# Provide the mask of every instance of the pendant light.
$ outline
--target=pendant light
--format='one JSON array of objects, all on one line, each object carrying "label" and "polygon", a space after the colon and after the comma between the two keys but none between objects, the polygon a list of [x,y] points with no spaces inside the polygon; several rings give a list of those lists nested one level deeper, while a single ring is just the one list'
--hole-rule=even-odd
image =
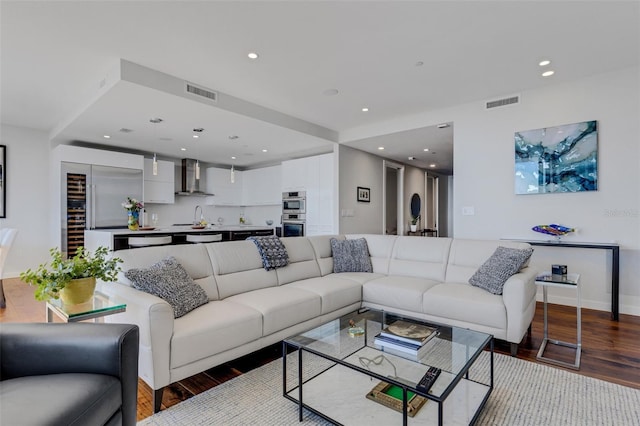
[{"label": "pendant light", "polygon": [[154,176],[157,176],[158,174],[158,164],[156,156],[156,153],[154,153],[152,167],[152,172]]}]

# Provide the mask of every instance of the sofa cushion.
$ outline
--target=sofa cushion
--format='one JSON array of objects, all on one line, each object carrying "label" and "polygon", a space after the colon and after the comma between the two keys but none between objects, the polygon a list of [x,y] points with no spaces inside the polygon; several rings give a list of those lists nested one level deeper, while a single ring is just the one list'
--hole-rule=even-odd
[{"label": "sofa cushion", "polygon": [[448,283],[436,285],[424,295],[423,312],[435,316],[505,330],[507,326],[506,311],[502,296],[492,294],[484,290],[466,283]]},{"label": "sofa cushion", "polygon": [[131,269],[125,272],[125,276],[132,281],[134,288],[159,297],[169,303],[173,307],[175,318],[178,318],[209,301],[207,295],[202,288],[193,281],[186,271],[175,258],[170,256],[151,266],[147,269]]},{"label": "sofa cushion", "polygon": [[0,381],[0,399],[2,403],[0,418],[0,425],[98,425],[108,424],[110,419],[120,410],[122,403],[122,387],[120,381],[115,377],[109,375],[80,373],[71,373],[67,374],[56,374],[29,376]]},{"label": "sofa cushion", "polygon": [[262,314],[254,309],[243,305],[224,300],[211,302],[178,319],[174,323],[170,360],[171,368],[177,368],[218,353],[235,348],[249,342],[259,339],[262,335]]},{"label": "sofa cushion", "polygon": [[363,301],[366,302],[414,312],[422,312],[423,306],[423,294],[432,287],[440,283],[439,282],[422,278],[399,276],[386,276],[367,282],[363,284]]},{"label": "sofa cushion", "polygon": [[361,284],[385,276],[385,274],[378,273],[348,272],[341,272],[343,273],[334,274],[336,277],[353,281],[355,281]]},{"label": "sofa cushion", "polygon": [[295,282],[287,285],[294,287],[303,289],[321,296],[321,313],[326,314],[337,310],[358,302],[362,301],[362,285],[355,281],[347,279],[343,279],[334,275],[308,279]]},{"label": "sofa cushion", "polygon": [[374,274],[375,273],[389,274],[389,260],[395,243],[398,237],[394,235],[356,234],[344,236],[349,240],[352,239],[365,238],[367,242],[367,246],[369,251],[372,265]]},{"label": "sofa cushion", "polygon": [[338,240],[333,237],[330,241],[332,251],[333,263],[334,267],[333,269],[334,273],[347,272],[373,272],[369,253],[366,240],[363,238],[347,240]]},{"label": "sofa cushion", "polygon": [[266,288],[235,295],[226,300],[249,307],[263,314],[263,326],[262,335],[266,336],[305,321],[319,316],[321,312],[321,297],[314,293],[288,285]]},{"label": "sofa cushion", "polygon": [[118,277],[118,281],[124,284],[131,286],[131,281],[125,277],[125,271],[134,268],[147,268],[159,260],[172,256],[182,265],[192,279],[205,290],[208,296],[209,300],[219,300],[218,288],[214,277],[210,258],[204,244],[188,244],[186,245],[180,245],[178,249],[171,245],[121,250],[117,252],[117,256],[123,260],[122,269]]},{"label": "sofa cushion", "polygon": [[309,240],[314,250],[316,259],[320,268],[321,276],[324,276],[333,273],[333,262],[330,239],[334,238],[338,240],[345,240],[345,235],[318,235],[308,237]]},{"label": "sofa cushion", "polygon": [[502,240],[482,240],[460,239],[454,239],[451,244],[450,252],[447,265],[445,282],[468,283],[469,280],[478,269],[492,254],[500,246],[511,248],[523,249],[532,247],[527,243]]},{"label": "sofa cushion", "polygon": [[307,238],[293,237],[287,237],[281,239],[289,254],[289,264],[285,267],[276,269],[278,281],[280,285],[300,280],[317,277],[321,277],[320,269],[316,260],[314,250],[310,242]]},{"label": "sofa cushion", "polygon": [[492,255],[476,272],[470,279],[468,283],[486,290],[493,294],[501,295],[503,290],[504,283],[514,274],[518,272],[528,261],[533,252],[533,248],[523,249],[516,249],[499,246]]},{"label": "sofa cushion", "polygon": [[210,243],[205,245],[210,257],[210,261],[218,288],[220,300],[233,295],[278,285],[276,270],[265,271],[258,250],[253,242],[244,240],[245,241],[232,241],[220,243]]},{"label": "sofa cushion", "polygon": [[451,240],[450,238],[419,238],[411,236],[399,236],[397,239],[390,257],[389,268],[389,275],[410,276],[439,281],[444,281]]}]

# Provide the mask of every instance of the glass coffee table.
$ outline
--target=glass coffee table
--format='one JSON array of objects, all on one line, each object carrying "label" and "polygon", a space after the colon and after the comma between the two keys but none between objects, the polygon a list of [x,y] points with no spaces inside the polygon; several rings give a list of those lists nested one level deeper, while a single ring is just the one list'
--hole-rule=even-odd
[{"label": "glass coffee table", "polygon": [[[376,310],[360,310],[283,341],[283,396],[299,404],[299,421],[303,421],[305,409],[335,424],[408,424],[415,425],[474,424],[493,389],[493,339],[491,335],[460,328],[430,323]],[[437,335],[426,343],[418,356],[391,350],[374,344],[375,336],[384,328],[398,319],[438,328]],[[416,385],[431,366],[438,367],[442,371],[428,392],[420,392]],[[360,333],[354,332],[354,326],[360,329]]]}]

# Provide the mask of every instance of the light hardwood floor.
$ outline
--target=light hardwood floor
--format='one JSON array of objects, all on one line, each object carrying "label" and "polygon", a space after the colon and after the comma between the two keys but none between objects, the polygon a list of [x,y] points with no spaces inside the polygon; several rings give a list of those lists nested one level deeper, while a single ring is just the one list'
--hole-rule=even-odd
[{"label": "light hardwood floor", "polygon": [[[611,321],[609,312],[582,309],[582,335],[583,349],[580,371],[568,370],[572,372],[640,389],[640,317],[628,315],[620,315],[620,322]],[[260,351],[214,368],[171,385],[164,391],[163,408],[169,407],[244,373],[280,357],[280,345],[274,345]],[[0,322],[45,322],[45,303],[35,301],[32,288],[16,279],[8,279],[4,282],[7,307],[0,310]],[[576,308],[557,305],[549,305],[550,334],[552,338],[567,341],[575,341]],[[532,334],[529,342],[525,341],[520,347],[517,357],[537,363],[536,355],[542,339],[543,329],[542,303],[538,303],[536,314],[532,326]],[[139,380],[138,405],[138,420],[144,419],[152,414],[151,389],[143,382]],[[573,352],[565,348],[556,349],[552,345],[545,355],[572,362]],[[509,345],[497,341],[495,351],[509,355]]]}]

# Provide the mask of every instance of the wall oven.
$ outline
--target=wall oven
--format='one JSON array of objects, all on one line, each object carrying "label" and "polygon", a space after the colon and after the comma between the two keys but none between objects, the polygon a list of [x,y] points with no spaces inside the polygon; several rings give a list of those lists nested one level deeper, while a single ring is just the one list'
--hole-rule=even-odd
[{"label": "wall oven", "polygon": [[306,214],[306,191],[296,191],[294,192],[283,192],[282,197],[282,214]]},{"label": "wall oven", "polygon": [[305,236],[305,225],[306,219],[304,214],[283,214],[282,219],[282,237],[292,237]]}]

